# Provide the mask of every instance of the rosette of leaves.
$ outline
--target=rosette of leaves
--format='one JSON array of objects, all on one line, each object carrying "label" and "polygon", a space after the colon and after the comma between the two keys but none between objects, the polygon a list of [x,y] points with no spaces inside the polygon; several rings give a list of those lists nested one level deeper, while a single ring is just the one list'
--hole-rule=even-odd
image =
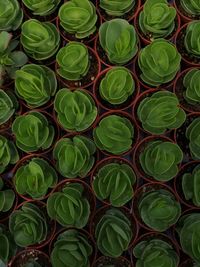
[{"label": "rosette of leaves", "polygon": [[47,59],[51,57],[55,54],[58,49],[60,45],[60,36],[54,24],[49,22],[41,22],[35,19],[29,19],[22,24],[21,43],[22,44],[25,51],[28,55],[36,60],[43,60]]},{"label": "rosette of leaves", "polygon": [[185,99],[188,103],[192,105],[196,105],[200,103],[200,70],[194,68],[192,69],[186,73],[183,80],[183,84],[186,90],[185,89],[184,95],[183,93]]},{"label": "rosette of leaves", "polygon": [[23,12],[21,8],[18,0],[6,0],[4,1],[0,1],[0,31],[13,31],[17,30],[20,26],[22,22],[23,18]]},{"label": "rosette of leaves", "polygon": [[176,200],[172,193],[164,189],[148,192],[143,194],[139,202],[138,208],[140,216],[143,222],[149,227],[156,231],[163,232],[165,231],[177,222],[181,214],[181,207],[180,203]]},{"label": "rosette of leaves", "polygon": [[99,39],[101,47],[102,47],[111,63],[116,64],[122,65],[128,63],[136,54],[138,50],[138,38],[134,27],[125,20],[123,19],[112,19],[114,20],[107,21],[102,24],[99,29]]},{"label": "rosette of leaves", "polygon": [[27,162],[18,169],[14,177],[14,181],[16,190],[19,194],[31,196],[34,199],[41,198],[45,196],[50,188],[52,188],[56,185],[58,177],[56,172],[50,164],[45,160],[41,158],[33,158],[28,162]]},{"label": "rosette of leaves", "polygon": [[95,233],[95,237],[97,241],[97,246],[103,255],[111,257],[116,258],[122,255],[122,253],[128,249],[130,242],[132,238],[132,228],[130,220],[126,217],[126,215],[119,210],[114,208],[112,208],[106,211],[106,212],[99,221],[96,226]]},{"label": "rosette of leaves", "polygon": [[[0,32],[0,86],[3,85],[6,80],[13,79],[15,78],[15,74],[16,70],[23,66],[23,65],[27,63],[28,59],[26,55],[21,51],[17,51],[15,50],[17,47],[19,43],[20,42],[16,40],[12,40],[12,34],[9,33],[5,31],[1,31],[3,32]],[[1,4],[3,3],[0,3],[0,11],[1,9]],[[0,22],[1,20],[1,14],[0,16]]]},{"label": "rosette of leaves", "polygon": [[79,89],[72,91],[68,89],[64,88],[64,89],[59,90],[56,95],[54,103],[54,108],[57,113],[57,118],[59,122],[65,130],[71,131],[75,131],[79,132],[85,130],[90,127],[95,120],[97,116],[97,108],[93,99],[89,94]]},{"label": "rosette of leaves", "polygon": [[10,164],[15,164],[19,159],[19,155],[15,145],[13,141],[9,140],[5,137],[1,135],[0,136],[0,173],[3,173]]},{"label": "rosette of leaves", "polygon": [[78,230],[74,229],[69,229],[59,235],[56,242],[54,244],[53,251],[52,249],[51,256],[51,262],[53,267],[89,267],[90,265],[90,257],[92,254],[93,249],[89,242],[88,241],[87,236],[79,232]]},{"label": "rosette of leaves", "polygon": [[18,106],[18,102],[15,96],[11,92],[0,89],[0,125],[2,125],[8,121],[13,115],[17,109],[19,105]]},{"label": "rosette of leaves", "polygon": [[[11,189],[4,189],[4,183],[2,178],[0,178],[0,213],[8,212],[12,207],[14,203],[15,199],[15,194],[13,190]],[[0,250],[1,252],[1,248]]]},{"label": "rosette of leaves", "polygon": [[70,34],[74,34],[77,39],[83,39],[88,37],[96,31],[96,28],[97,16],[95,7],[91,1],[87,0],[69,0],[61,6],[59,11],[58,16],[60,20],[60,24],[66,32]]},{"label": "rosette of leaves", "polygon": [[93,183],[93,187],[96,195],[98,199],[102,200],[106,200],[108,199],[112,206],[119,207],[124,205],[129,201],[132,199],[134,193],[133,189],[133,185],[134,185],[136,181],[136,177],[134,172],[130,166],[126,164],[114,163],[109,163],[99,169],[98,173],[95,175]]},{"label": "rosette of leaves", "polygon": [[27,105],[33,108],[39,107],[47,103],[50,99],[55,93],[57,89],[57,81],[55,73],[49,68],[43,65],[29,64],[25,65],[21,69],[16,72],[15,87],[15,88],[17,95],[27,103]]},{"label": "rosette of leaves", "polygon": [[31,259],[27,261],[22,267],[42,267],[42,265],[35,260],[33,259]]},{"label": "rosette of leaves", "polygon": [[185,173],[182,177],[182,187],[184,195],[186,200],[192,200],[193,204],[198,207],[200,206],[200,165],[198,165],[193,169],[192,173]]},{"label": "rosette of leaves", "polygon": [[0,250],[0,266],[2,267],[6,267],[9,260],[15,255],[16,251],[16,246],[14,242],[13,238],[9,232],[6,228],[5,226],[0,224],[0,241],[1,245]]},{"label": "rosette of leaves", "polygon": [[10,215],[9,220],[9,227],[11,234],[12,234],[17,245],[21,247],[25,247],[38,244],[43,242],[46,239],[48,227],[47,226],[47,220],[41,208],[31,203],[24,203],[20,209],[16,210]]},{"label": "rosette of leaves", "polygon": [[152,43],[148,45],[140,51],[138,61],[139,67],[141,71],[141,75],[140,76],[143,81],[149,85],[154,86],[158,86],[169,82],[173,80],[180,69],[181,56],[178,52],[175,46],[170,42],[163,39],[155,39]]},{"label": "rosette of leaves", "polygon": [[175,94],[168,91],[161,91],[154,93],[150,96],[143,99],[139,105],[137,112],[138,117],[142,124],[142,126],[145,130],[150,132],[153,134],[163,134],[168,130],[177,129],[183,124],[186,119],[186,115],[184,111],[180,106],[179,101]]},{"label": "rosette of leaves", "polygon": [[100,150],[104,150],[107,152],[117,155],[121,154],[128,151],[131,147],[133,142],[134,133],[134,129],[132,124],[129,119],[126,118],[121,116],[115,115],[109,115],[100,121],[98,126],[94,129],[93,134],[94,139],[95,143]]},{"label": "rosette of leaves", "polygon": [[150,240],[146,240],[142,241],[135,246],[133,250],[134,257],[137,259],[136,263],[136,267],[142,267],[146,266],[151,267],[161,267],[159,266],[168,267],[177,267],[179,262],[179,257],[172,247],[172,245],[158,238],[154,238]]},{"label": "rosette of leaves", "polygon": [[192,16],[196,16],[200,15],[200,2],[197,0],[189,0],[191,1],[185,0],[180,0],[181,7],[183,8],[183,9],[187,14]]},{"label": "rosette of leaves", "polygon": [[99,88],[99,90],[101,98],[113,105],[118,105],[123,103],[134,93],[135,89],[135,82],[130,72],[127,68],[121,67],[114,67],[107,72],[105,76],[101,81]]},{"label": "rosette of leaves", "polygon": [[82,178],[86,176],[89,172],[93,166],[95,161],[95,157],[94,155],[96,151],[96,148],[94,142],[90,139],[86,137],[78,135],[71,138],[63,138],[61,139],[57,142],[53,151],[53,157],[56,162],[56,166],[61,175],[65,177],[70,178],[80,177]]},{"label": "rosette of leaves", "polygon": [[177,227],[176,229],[179,235],[180,239],[181,249],[182,247],[183,252],[190,256],[192,259],[198,263],[200,262],[200,253],[199,249],[200,245],[200,214],[198,213],[192,213],[181,217],[179,221],[178,222]]},{"label": "rosette of leaves", "polygon": [[118,17],[125,15],[135,6],[136,2],[135,0],[100,0],[100,6],[107,14],[111,16]]},{"label": "rosette of leaves", "polygon": [[47,16],[51,14],[55,11],[58,6],[60,2],[60,0],[26,0],[22,0],[23,4],[34,14],[32,15],[41,16]]},{"label": "rosette of leaves", "polygon": [[78,183],[70,183],[65,185],[61,192],[56,192],[54,193],[48,198],[47,203],[47,211],[49,216],[63,226],[68,227],[84,228],[87,223],[90,215],[90,206],[89,202],[85,196],[84,193],[84,188],[82,184]]},{"label": "rosette of leaves", "polygon": [[167,0],[146,0],[142,11],[140,12],[139,17],[139,26],[141,30],[144,34],[148,36],[152,39],[159,38],[164,38],[170,35],[173,31],[175,27],[176,10],[173,6],[169,5]]},{"label": "rosette of leaves", "polygon": [[69,80],[79,80],[86,76],[90,67],[90,63],[88,49],[84,44],[77,42],[69,42],[66,46],[61,48],[57,54],[56,59],[58,66],[57,73],[63,78]]},{"label": "rosette of leaves", "polygon": [[186,31],[184,39],[184,44],[186,49],[189,54],[195,57],[200,58],[200,21],[191,21],[193,22],[189,23],[186,29]]},{"label": "rosette of leaves", "polygon": [[178,165],[182,162],[183,158],[183,153],[179,146],[176,144],[168,141],[156,140],[155,141],[149,142],[139,156],[139,160],[142,168],[145,173],[150,176],[159,181],[168,181],[175,177],[177,175],[178,171]]},{"label": "rosette of leaves", "polygon": [[186,134],[186,138],[189,139],[189,146],[190,152],[194,160],[195,159],[200,159],[200,118],[197,118],[192,121],[192,123],[187,127]]},{"label": "rosette of leaves", "polygon": [[47,119],[42,113],[38,112],[29,112],[25,114],[17,117],[13,123],[12,126],[12,131],[15,136],[16,140],[16,144],[18,148],[25,152],[33,152],[35,151],[48,149],[52,144],[54,138],[55,132],[54,127],[49,123]]}]

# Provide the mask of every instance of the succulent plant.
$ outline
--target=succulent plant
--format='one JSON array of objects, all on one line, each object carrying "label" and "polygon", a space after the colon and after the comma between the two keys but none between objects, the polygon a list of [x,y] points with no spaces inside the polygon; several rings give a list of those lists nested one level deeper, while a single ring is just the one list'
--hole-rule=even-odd
[{"label": "succulent plant", "polygon": [[56,95],[54,103],[54,108],[57,113],[57,118],[59,122],[65,130],[79,132],[85,130],[90,127],[95,120],[97,116],[97,108],[93,99],[89,94],[79,89],[72,91],[68,89],[64,88],[64,89],[59,90]]},{"label": "succulent plant", "polygon": [[15,164],[19,159],[19,157],[18,152],[14,143],[14,142],[5,137],[1,135],[0,136],[0,173],[3,173],[9,165],[10,164]]},{"label": "succulent plant", "polygon": [[23,12],[21,8],[20,9],[20,4],[18,0],[6,0],[4,1],[0,1],[0,31],[13,31],[17,30],[20,26],[22,22],[23,18]]},{"label": "succulent plant", "polygon": [[34,259],[30,259],[21,267],[44,267]]},{"label": "succulent plant", "polygon": [[183,153],[178,145],[169,141],[155,140],[156,141],[149,142],[139,156],[140,163],[143,170],[146,174],[152,177],[156,180],[161,181],[168,181],[170,180],[176,176],[178,172],[178,164],[182,162],[183,158]]},{"label": "succulent plant", "polygon": [[98,126],[94,129],[93,134],[94,139],[95,143],[100,150],[104,150],[107,152],[117,155],[121,154],[128,151],[131,147],[133,142],[134,130],[133,126],[129,119],[126,118],[121,116],[115,115],[109,115],[104,118],[100,121]]},{"label": "succulent plant", "polygon": [[49,22],[41,22],[35,19],[29,19],[22,24],[21,43],[25,51],[30,57],[35,59],[36,60],[43,60],[47,59],[51,57],[55,54],[58,49],[60,45],[60,36],[54,24]]},{"label": "succulent plant", "polygon": [[[4,183],[2,178],[0,178],[0,213],[8,212],[12,207],[14,203],[15,199],[15,194],[13,190],[11,189],[4,189]],[[0,250],[0,256],[1,254],[1,248]],[[1,231],[1,226],[0,229]]]},{"label": "succulent plant", "polygon": [[183,93],[185,99],[187,102],[188,103],[192,105],[198,105],[200,102],[200,70],[194,68],[192,69],[186,73],[183,80],[183,84],[186,90],[185,89],[184,95]]},{"label": "succulent plant", "polygon": [[49,68],[43,65],[29,64],[25,65],[21,69],[16,72],[15,87],[17,95],[26,102],[29,107],[34,108],[39,107],[47,103],[50,99],[55,93],[57,89],[57,81],[55,73]]},{"label": "succulent plant", "polygon": [[82,184],[78,183],[69,183],[64,186],[60,192],[55,192],[51,195],[50,196],[47,201],[47,211],[49,216],[63,226],[67,227],[71,227],[82,228],[87,224],[90,214],[90,206],[89,202],[85,196],[84,188]]},{"label": "succulent plant", "polygon": [[139,201],[138,209],[139,211],[140,216],[142,220],[146,225],[154,230],[159,232],[163,232],[165,231],[178,221],[179,218],[181,214],[181,206],[179,202],[177,201],[172,193],[164,189],[159,189],[159,190],[147,192],[143,194]]},{"label": "succulent plant", "polygon": [[56,242],[55,241],[54,246],[51,255],[51,259],[52,267],[89,267],[90,265],[90,257],[92,254],[93,249],[89,242],[88,241],[87,236],[79,232],[78,230],[74,229],[69,229],[59,235]]},{"label": "succulent plant", "polygon": [[136,2],[135,0],[100,0],[100,6],[108,15],[118,17],[122,16],[129,12],[135,6]]},{"label": "succulent plant", "polygon": [[46,16],[52,14],[56,9],[60,3],[61,0],[22,0],[23,4],[29,9],[30,9],[33,14],[33,15],[40,16]]},{"label": "succulent plant", "polygon": [[5,226],[0,224],[0,241],[1,245],[0,252],[0,266],[2,267],[6,266],[4,267],[8,266],[6,265],[11,258],[11,257],[15,255],[16,251],[16,246],[12,236],[11,235],[8,230]]},{"label": "succulent plant", "polygon": [[99,29],[99,38],[101,47],[102,47],[111,63],[116,64],[122,65],[128,63],[136,54],[138,50],[138,38],[134,27],[125,20],[121,19],[112,19],[114,20],[107,21],[102,24]]},{"label": "succulent plant", "polygon": [[184,253],[185,253],[198,263],[200,262],[200,253],[199,249],[200,245],[200,214],[198,213],[193,213],[182,216],[178,222],[176,230],[177,230],[178,234],[179,234],[181,247]]},{"label": "succulent plant", "polygon": [[11,233],[14,237],[14,239],[17,245],[21,247],[25,247],[38,244],[43,242],[46,238],[48,229],[47,224],[47,219],[44,214],[40,207],[32,203],[25,203],[17,210],[16,210],[10,215],[9,220],[9,228]]},{"label": "succulent plant", "polygon": [[[0,86],[4,84],[6,80],[13,79],[15,78],[15,74],[16,70],[20,68],[22,66],[27,63],[28,59],[26,55],[21,51],[17,51],[15,50],[17,47],[19,43],[20,42],[16,40],[12,40],[12,34],[9,33],[5,31],[1,31],[3,32],[0,32]],[[3,3],[0,3],[0,25],[1,23],[1,4]],[[5,1],[8,2],[10,1]]]},{"label": "succulent plant", "polygon": [[198,165],[193,169],[192,173],[185,173],[182,177],[182,187],[184,195],[186,200],[192,200],[193,204],[198,207],[200,206],[200,165]]},{"label": "succulent plant", "polygon": [[97,241],[97,246],[103,255],[111,257],[116,258],[122,255],[123,252],[127,250],[129,245],[132,238],[132,228],[130,220],[128,219],[126,215],[119,210],[114,208],[110,208],[112,209],[107,210],[105,214],[103,215],[99,221],[96,226],[95,233],[95,237]]},{"label": "succulent plant", "polygon": [[138,61],[139,67],[141,71],[141,75],[140,76],[143,81],[149,85],[154,86],[158,86],[169,82],[173,80],[180,69],[181,56],[178,52],[175,46],[170,42],[163,39],[155,39],[152,43],[148,45],[140,51]]},{"label": "succulent plant", "polygon": [[186,32],[184,40],[184,44],[186,49],[189,54],[195,57],[200,58],[200,21],[193,21],[187,25]]},{"label": "succulent plant", "polygon": [[178,128],[183,124],[186,119],[186,114],[180,106],[179,101],[175,94],[168,91],[159,91],[154,93],[150,96],[145,98],[140,102],[137,112],[138,117],[142,124],[142,126],[145,130],[150,132],[153,134],[162,134],[169,130]]},{"label": "succulent plant", "polygon": [[180,2],[181,6],[186,13],[193,16],[197,16],[200,15],[200,2],[197,0],[189,0],[191,1],[185,0],[180,0]]},{"label": "succulent plant", "polygon": [[71,138],[63,138],[58,141],[53,151],[53,157],[56,162],[56,166],[58,171],[65,177],[70,178],[81,177],[81,178],[86,176],[89,172],[93,166],[95,161],[95,157],[94,155],[96,151],[96,148],[94,142],[88,138],[83,136],[78,135]]},{"label": "succulent plant", "polygon": [[130,72],[127,68],[121,67],[114,67],[107,72],[105,76],[101,81],[99,88],[99,90],[101,98],[113,105],[118,105],[123,103],[134,93],[135,89],[135,83],[131,73]]},{"label": "succulent plant", "polygon": [[41,158],[32,158],[32,159],[24,164],[20,167],[18,169],[14,177],[14,182],[16,189],[17,192],[22,195],[27,195],[33,198],[34,199],[41,198],[45,196],[50,188],[52,188],[56,185],[58,177],[56,172],[50,164],[45,160]]},{"label": "succulent plant", "polygon": [[74,34],[77,39],[83,39],[88,37],[96,31],[96,28],[97,16],[95,7],[91,1],[87,0],[69,0],[61,6],[58,15],[60,20],[60,24],[67,33]]},{"label": "succulent plant", "polygon": [[179,257],[175,250],[173,249],[172,245],[165,241],[159,238],[153,238],[150,240],[146,240],[142,241],[135,246],[133,250],[134,257],[137,259],[135,267],[142,267],[146,266],[151,267],[161,267],[159,266],[168,267],[177,267],[179,262]]},{"label": "succulent plant", "polygon": [[109,163],[100,168],[98,172],[94,177],[93,186],[95,193],[98,199],[102,200],[106,200],[108,199],[112,206],[119,207],[124,205],[129,201],[132,199],[134,193],[133,189],[133,185],[134,185],[136,181],[136,177],[134,172],[130,166],[126,164],[114,163]]},{"label": "succulent plant", "polygon": [[157,38],[164,38],[170,35],[173,31],[175,27],[176,10],[173,6],[169,5],[167,0],[146,0],[142,11],[140,12],[139,17],[139,25],[141,30],[145,35],[149,36],[151,40]]},{"label": "succulent plant", "polygon": [[186,133],[186,138],[189,139],[189,146],[190,152],[194,160],[195,159],[200,159],[200,118],[197,118],[193,120],[187,128]]},{"label": "succulent plant", "polygon": [[61,48],[57,54],[56,59],[58,66],[57,73],[62,77],[65,79],[70,80],[79,80],[86,76],[88,72],[90,65],[89,54],[88,49],[84,44],[77,42],[69,42],[66,46]]},{"label": "succulent plant", "polygon": [[18,148],[25,152],[33,152],[35,151],[48,149],[51,145],[53,141],[55,132],[54,128],[43,114],[39,112],[29,112],[27,113],[17,117],[13,123],[12,126],[12,131],[15,136],[16,140],[16,144]]}]

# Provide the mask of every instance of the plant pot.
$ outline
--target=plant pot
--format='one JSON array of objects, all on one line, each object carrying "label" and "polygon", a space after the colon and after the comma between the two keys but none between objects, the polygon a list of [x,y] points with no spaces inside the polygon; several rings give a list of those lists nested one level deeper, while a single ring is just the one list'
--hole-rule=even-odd
[{"label": "plant pot", "polygon": [[180,17],[182,22],[185,23],[191,22],[193,20],[199,20],[200,18],[200,16],[191,16],[184,11],[180,4],[180,0],[174,0],[174,3],[173,3]]},{"label": "plant pot", "polygon": [[128,260],[128,259],[124,257],[114,258],[103,256],[102,256],[98,258],[92,267],[102,267],[106,266],[123,267],[129,267],[133,266]]},{"label": "plant pot", "polygon": [[47,267],[51,267],[50,261],[48,256],[44,252],[34,249],[25,249],[17,254],[14,258],[12,258],[8,265],[8,267],[23,267],[28,261],[33,259],[43,266]]},{"label": "plant pot", "polygon": [[139,81],[136,75],[132,72],[131,73],[132,76],[134,81],[135,81],[135,90],[132,95],[129,96],[127,100],[123,103],[118,105],[113,105],[101,98],[99,90],[100,83],[102,79],[106,76],[107,72],[114,68],[110,67],[100,72],[95,81],[93,85],[93,92],[97,100],[100,107],[108,111],[111,110],[119,110],[121,111],[129,108],[132,106],[140,91],[140,88]]},{"label": "plant pot", "polygon": [[178,266],[181,267],[193,267],[195,263],[192,259],[188,259],[184,261]]}]

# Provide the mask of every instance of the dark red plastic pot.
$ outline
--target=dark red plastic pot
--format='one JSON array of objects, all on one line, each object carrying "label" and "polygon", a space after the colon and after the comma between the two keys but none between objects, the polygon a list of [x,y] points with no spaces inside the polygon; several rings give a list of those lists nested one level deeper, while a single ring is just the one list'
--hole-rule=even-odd
[{"label": "dark red plastic pot", "polygon": [[195,263],[192,259],[188,259],[184,261],[178,266],[181,267],[193,267]]},{"label": "dark red plastic pot", "polygon": [[199,16],[195,17],[189,17],[189,16],[183,9],[180,4],[180,0],[174,0],[173,6],[174,5],[181,19],[182,23],[192,22],[190,21],[195,20],[199,20],[200,18]]},{"label": "dark red plastic pot", "polygon": [[18,267],[23,266],[30,260],[35,260],[43,266],[47,267],[51,267],[50,260],[48,256],[48,255],[43,252],[39,250],[33,249],[27,249],[26,247],[26,249],[19,252],[16,256],[12,258],[8,265],[8,267]]},{"label": "dark red plastic pot", "polygon": [[128,259],[124,257],[114,258],[103,256],[102,256],[98,258],[92,267],[99,267],[108,266],[125,267],[129,267],[133,266]]},{"label": "dark red plastic pot", "polygon": [[94,84],[93,85],[93,92],[97,100],[100,107],[106,110],[124,110],[129,108],[132,106],[140,91],[140,86],[139,81],[137,77],[134,73],[130,71],[131,74],[135,82],[135,90],[131,96],[123,103],[118,105],[113,105],[101,98],[99,91],[99,87],[102,80],[106,75],[108,71],[109,71],[114,68],[113,67],[109,67],[111,68],[108,68],[99,73],[99,74],[95,80]]}]

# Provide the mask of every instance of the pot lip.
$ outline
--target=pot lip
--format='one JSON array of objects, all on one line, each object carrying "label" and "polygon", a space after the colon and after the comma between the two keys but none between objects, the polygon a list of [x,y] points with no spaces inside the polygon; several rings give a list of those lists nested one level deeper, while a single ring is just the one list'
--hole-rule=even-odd
[{"label": "pot lip", "polygon": [[128,109],[134,105],[134,103],[139,95],[140,93],[140,85],[139,80],[136,75],[133,71],[124,66],[111,66],[107,68],[98,73],[98,74],[94,82],[92,90],[93,94],[95,97],[99,106],[107,111],[109,111],[112,109],[110,108],[109,108],[100,101],[97,96],[97,90],[98,92],[99,88],[97,88],[98,83],[100,84],[101,81],[109,71],[117,67],[123,67],[127,69],[130,73],[132,76],[135,83],[135,90],[130,97],[132,97],[133,98],[127,106],[121,107],[122,104],[126,103],[128,99],[123,103],[118,105],[120,107],[114,108],[114,106],[112,110],[118,110],[123,111]]},{"label": "pot lip", "polygon": [[176,3],[176,1],[177,0],[173,1],[173,5],[174,5],[177,11],[177,12],[179,15],[181,19],[184,23],[189,22],[193,21],[192,20],[192,18],[190,18],[183,14],[178,7]]},{"label": "pot lip", "polygon": [[[131,261],[126,258],[127,257],[121,256],[117,258],[113,258],[113,260],[119,260],[124,262],[126,262],[124,263],[128,265],[125,267],[130,267]],[[110,257],[101,255],[102,256],[97,257],[96,261],[95,261],[93,266],[92,264],[92,267],[96,267],[97,265],[95,264],[97,264],[99,260],[103,260],[107,258],[111,258]]]}]

